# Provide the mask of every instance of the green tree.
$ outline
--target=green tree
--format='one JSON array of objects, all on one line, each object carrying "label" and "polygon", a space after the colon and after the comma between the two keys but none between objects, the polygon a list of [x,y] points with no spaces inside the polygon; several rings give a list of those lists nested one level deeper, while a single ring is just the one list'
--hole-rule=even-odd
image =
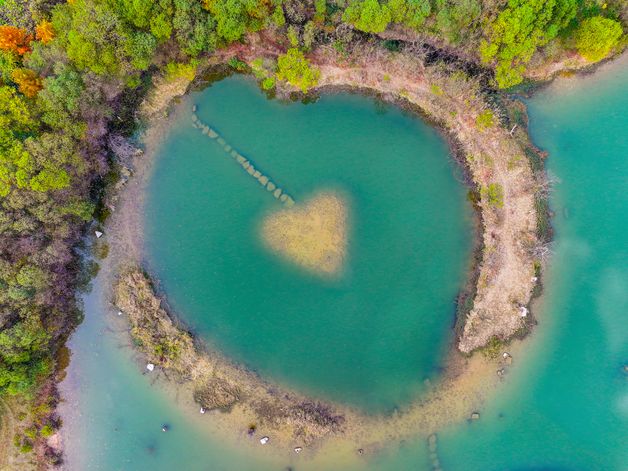
[{"label": "green tree", "polygon": [[436,0],[436,15],[435,17],[437,29],[449,40],[454,43],[460,43],[469,32],[471,27],[476,24],[481,12],[481,3],[477,0]]},{"label": "green tree", "polygon": [[414,29],[419,29],[424,23],[431,11],[431,8],[429,0],[389,0],[388,5],[390,9],[393,22],[406,25]]},{"label": "green tree", "polygon": [[505,88],[521,83],[525,67],[538,47],[546,44],[568,25],[575,16],[577,4],[576,0],[509,0],[508,5],[489,26],[485,32],[485,37],[480,46],[480,52],[484,63],[496,63],[496,80],[499,88]]},{"label": "green tree", "polygon": [[314,67],[312,67],[301,51],[297,48],[291,48],[283,55],[278,58],[277,63],[278,68],[277,73],[277,78],[285,81],[305,92],[310,88],[316,85],[320,76],[320,71]]},{"label": "green tree", "polygon": [[392,20],[392,15],[390,7],[386,4],[382,4],[377,0],[352,0],[345,10],[342,20],[352,25],[359,30],[371,33],[379,33],[384,31]]},{"label": "green tree", "polygon": [[47,374],[51,371],[51,363],[46,356],[46,352],[50,337],[39,321],[34,316],[0,332],[0,393],[7,393],[13,395],[27,393],[31,391],[38,377]]},{"label": "green tree", "polygon": [[606,57],[618,44],[623,34],[623,30],[621,25],[618,21],[600,16],[595,16],[584,20],[576,32],[575,36],[576,40],[576,46],[580,55],[591,62],[596,62]]},{"label": "green tree", "polygon": [[173,31],[181,49],[189,56],[194,57],[204,51],[209,51],[215,48],[216,44],[215,23],[211,16],[204,11],[199,2],[195,0],[174,0],[174,14],[172,23]]},{"label": "green tree", "polygon": [[13,185],[24,186],[28,184],[28,179],[33,168],[33,162],[28,152],[24,149],[23,140],[34,132],[37,126],[27,102],[10,86],[0,86],[0,196],[6,196]]},{"label": "green tree", "polygon": [[236,41],[242,38],[247,31],[257,31],[265,27],[273,12],[272,6],[272,2],[266,2],[262,0],[205,0],[205,6],[212,14],[216,22],[216,31],[218,36],[228,42]]}]

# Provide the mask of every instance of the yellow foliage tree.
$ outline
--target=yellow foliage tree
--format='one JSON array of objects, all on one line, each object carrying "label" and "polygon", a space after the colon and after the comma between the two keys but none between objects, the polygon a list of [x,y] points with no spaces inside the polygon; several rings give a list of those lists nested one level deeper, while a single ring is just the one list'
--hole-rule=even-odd
[{"label": "yellow foliage tree", "polygon": [[36,28],[36,38],[40,41],[45,44],[49,43],[55,36],[55,32],[52,23],[44,19]]},{"label": "yellow foliage tree", "polygon": [[36,96],[39,91],[43,88],[42,80],[33,70],[20,68],[13,71],[12,76],[13,81],[17,84],[20,92],[27,97],[32,98]]}]

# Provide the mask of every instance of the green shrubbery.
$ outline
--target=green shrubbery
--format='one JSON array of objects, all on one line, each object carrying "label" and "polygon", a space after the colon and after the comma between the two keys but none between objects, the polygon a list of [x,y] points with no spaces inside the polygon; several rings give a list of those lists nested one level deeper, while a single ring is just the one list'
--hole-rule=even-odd
[{"label": "green shrubbery", "polygon": [[576,46],[580,54],[589,61],[594,62],[598,61],[606,57],[618,44],[623,34],[622,25],[617,21],[599,16],[594,16],[583,21],[576,33]]},{"label": "green shrubbery", "polygon": [[291,48],[283,55],[278,58],[277,63],[277,79],[285,81],[305,92],[310,88],[317,84],[320,74],[319,70],[311,66],[309,62],[298,48]]},{"label": "green shrubbery", "polygon": [[499,208],[503,207],[504,201],[503,187],[498,183],[492,183],[487,186],[483,186],[481,189],[481,195],[482,199],[487,201],[490,206],[494,207]]}]

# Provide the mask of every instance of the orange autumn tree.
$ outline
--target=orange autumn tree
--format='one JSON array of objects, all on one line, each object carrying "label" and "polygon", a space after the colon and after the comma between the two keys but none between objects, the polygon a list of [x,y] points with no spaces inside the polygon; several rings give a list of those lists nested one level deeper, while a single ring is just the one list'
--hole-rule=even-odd
[{"label": "orange autumn tree", "polygon": [[36,28],[36,38],[44,44],[50,43],[55,36],[55,32],[53,26],[51,22],[44,19]]},{"label": "orange autumn tree", "polygon": [[17,52],[18,54],[22,55],[30,51],[30,43],[32,40],[32,36],[25,30],[20,28],[4,25],[6,26],[0,26],[0,50],[11,51]]},{"label": "orange autumn tree", "polygon": [[32,98],[36,96],[39,91],[43,88],[42,79],[33,71],[29,69],[25,69],[15,69],[12,74],[12,79],[18,86],[20,92],[27,97]]}]

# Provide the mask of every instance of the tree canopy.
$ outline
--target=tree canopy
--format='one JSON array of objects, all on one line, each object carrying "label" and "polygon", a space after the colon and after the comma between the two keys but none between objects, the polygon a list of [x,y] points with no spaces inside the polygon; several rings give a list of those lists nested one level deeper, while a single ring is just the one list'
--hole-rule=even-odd
[{"label": "tree canopy", "polygon": [[604,58],[618,45],[623,33],[623,28],[619,22],[609,18],[605,18],[601,16],[594,16],[583,21],[576,33],[576,46],[580,54],[589,61],[594,62],[598,61]]}]

